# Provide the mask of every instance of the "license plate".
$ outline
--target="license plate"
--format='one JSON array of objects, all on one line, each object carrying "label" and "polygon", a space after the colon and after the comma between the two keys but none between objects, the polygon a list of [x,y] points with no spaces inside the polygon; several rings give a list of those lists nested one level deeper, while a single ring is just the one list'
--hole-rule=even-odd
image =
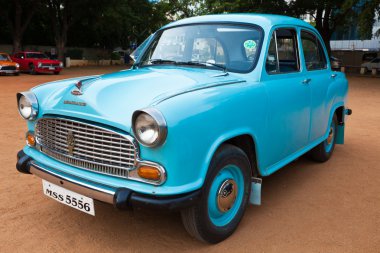
[{"label": "license plate", "polygon": [[43,191],[45,195],[61,203],[91,215],[95,216],[94,204],[93,199],[77,193],[66,189],[56,185],[44,180],[42,180],[43,186]]},{"label": "license plate", "polygon": [[54,70],[56,68],[52,67],[49,67],[49,70]]}]

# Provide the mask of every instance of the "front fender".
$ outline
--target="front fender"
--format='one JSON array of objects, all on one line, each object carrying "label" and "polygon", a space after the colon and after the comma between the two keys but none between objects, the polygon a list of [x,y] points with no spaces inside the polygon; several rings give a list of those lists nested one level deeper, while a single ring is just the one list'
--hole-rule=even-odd
[{"label": "front fender", "polygon": [[253,137],[256,145],[256,152],[259,153],[261,141],[258,137],[265,131],[267,100],[262,87],[259,83],[251,83],[246,82],[200,90],[176,96],[156,105],[157,109],[161,111],[165,117],[168,127],[167,139],[162,146],[155,148],[149,148],[141,146],[140,152],[142,159],[158,162],[167,169],[167,179],[165,186],[174,186],[182,191],[176,194],[197,190],[203,186],[210,162],[217,148],[225,141],[236,136],[247,134]]}]

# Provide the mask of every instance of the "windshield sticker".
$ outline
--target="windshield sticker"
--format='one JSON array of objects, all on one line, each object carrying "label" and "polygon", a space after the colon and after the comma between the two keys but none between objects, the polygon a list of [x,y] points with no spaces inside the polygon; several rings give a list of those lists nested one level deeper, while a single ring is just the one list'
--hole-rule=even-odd
[{"label": "windshield sticker", "polygon": [[253,40],[246,40],[244,43],[244,48],[249,49],[255,49],[256,47],[256,42]]}]

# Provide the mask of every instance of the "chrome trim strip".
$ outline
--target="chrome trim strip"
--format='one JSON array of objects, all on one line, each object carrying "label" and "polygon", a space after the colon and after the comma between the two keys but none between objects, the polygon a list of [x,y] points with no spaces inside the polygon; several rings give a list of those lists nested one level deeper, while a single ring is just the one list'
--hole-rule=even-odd
[{"label": "chrome trim strip", "polygon": [[[41,166],[36,164],[33,160],[30,163],[30,172],[35,175],[41,178],[64,188],[97,200],[112,204],[116,190],[110,190],[104,189],[100,187],[101,185],[97,183],[92,182],[91,183],[95,184],[100,186],[95,186],[66,176],[60,175],[54,172],[47,170]],[[109,186],[105,186],[109,188],[114,188]],[[91,181],[86,180],[85,181],[89,182]]]},{"label": "chrome trim strip", "polygon": [[237,80],[235,81],[228,81],[224,82],[212,83],[207,85],[197,86],[186,90],[180,91],[178,91],[178,92],[167,96],[162,98],[155,101],[150,105],[155,106],[159,104],[164,101],[177,96],[195,91],[211,88],[221,86],[233,84],[242,83],[246,82],[246,80]]}]

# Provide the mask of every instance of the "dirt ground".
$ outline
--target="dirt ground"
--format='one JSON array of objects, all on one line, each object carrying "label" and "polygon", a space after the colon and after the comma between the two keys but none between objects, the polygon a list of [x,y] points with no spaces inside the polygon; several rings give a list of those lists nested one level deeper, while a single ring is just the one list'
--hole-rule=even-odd
[{"label": "dirt ground", "polygon": [[111,205],[96,203],[96,217],[91,216],[61,204],[43,195],[41,180],[37,177],[18,173],[15,168],[16,154],[24,145],[25,121],[19,117],[16,107],[16,92],[26,90],[38,84],[52,80],[84,75],[110,72],[120,69],[116,67],[88,68],[64,70],[61,75],[40,75],[0,76],[0,105],[1,111],[0,130],[0,253],[17,252],[166,252],[192,251],[197,252],[329,252],[380,252],[380,79],[365,77],[350,77],[349,107],[353,108],[353,115],[348,118],[346,129],[346,144],[337,146],[332,159],[325,164],[317,164],[302,158],[292,163],[273,175],[263,180],[262,206],[250,206],[236,232],[224,242],[216,245],[207,245],[190,238],[182,226],[179,214],[157,213],[145,210],[130,212],[117,211]]}]

